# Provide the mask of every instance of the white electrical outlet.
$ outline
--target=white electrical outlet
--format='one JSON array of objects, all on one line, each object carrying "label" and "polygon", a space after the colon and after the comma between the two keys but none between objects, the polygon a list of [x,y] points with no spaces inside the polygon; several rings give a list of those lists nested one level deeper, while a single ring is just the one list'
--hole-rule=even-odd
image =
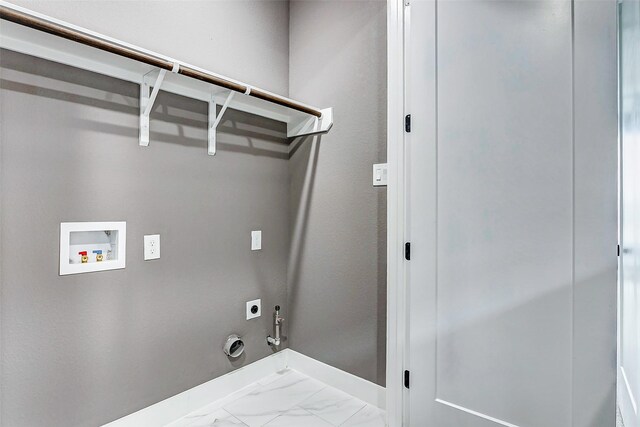
[{"label": "white electrical outlet", "polygon": [[144,235],[144,260],[151,260],[160,258],[160,235]]},{"label": "white electrical outlet", "polygon": [[252,231],[251,234],[251,249],[252,251],[261,250],[261,241],[262,243],[261,234],[261,230],[256,230],[258,231]]},{"label": "white electrical outlet", "polygon": [[261,315],[261,299],[255,299],[257,300],[248,301],[246,304],[246,319],[248,320],[262,316]]}]

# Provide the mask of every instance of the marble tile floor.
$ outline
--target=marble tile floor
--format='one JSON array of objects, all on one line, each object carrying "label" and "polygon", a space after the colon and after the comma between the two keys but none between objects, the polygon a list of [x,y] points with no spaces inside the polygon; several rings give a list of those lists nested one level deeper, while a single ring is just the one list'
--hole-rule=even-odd
[{"label": "marble tile floor", "polygon": [[616,427],[624,427],[624,425],[621,414],[619,408],[617,408],[616,421]]},{"label": "marble tile floor", "polygon": [[341,391],[291,369],[287,369],[266,377],[221,400],[217,401],[170,424],[165,427],[333,427],[385,427],[384,412],[377,408]]}]

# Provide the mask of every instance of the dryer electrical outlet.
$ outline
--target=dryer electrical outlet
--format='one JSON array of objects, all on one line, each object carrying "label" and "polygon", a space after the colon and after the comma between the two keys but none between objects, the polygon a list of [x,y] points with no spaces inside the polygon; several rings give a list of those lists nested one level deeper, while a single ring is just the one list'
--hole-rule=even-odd
[{"label": "dryer electrical outlet", "polygon": [[246,319],[248,320],[262,316],[261,315],[261,299],[257,299],[250,301],[246,302]]}]

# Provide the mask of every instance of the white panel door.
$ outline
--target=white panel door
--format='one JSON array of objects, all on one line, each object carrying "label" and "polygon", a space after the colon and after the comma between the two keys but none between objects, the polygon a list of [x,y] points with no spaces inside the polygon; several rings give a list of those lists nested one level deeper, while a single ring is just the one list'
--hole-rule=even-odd
[{"label": "white panel door", "polygon": [[620,295],[619,332],[620,336],[618,380],[618,394],[622,416],[627,427],[640,426],[639,406],[640,400],[640,1],[623,1],[620,6],[620,33],[621,121],[622,167],[622,222],[621,233],[622,251],[620,275]]},{"label": "white panel door", "polygon": [[409,344],[406,366],[411,373],[407,424],[416,427],[496,427],[614,427],[615,419],[616,180],[616,1],[583,2],[557,1],[412,1],[406,8],[406,112],[412,114],[412,131],[405,136],[407,175],[407,240],[411,242],[411,261],[407,261]]}]

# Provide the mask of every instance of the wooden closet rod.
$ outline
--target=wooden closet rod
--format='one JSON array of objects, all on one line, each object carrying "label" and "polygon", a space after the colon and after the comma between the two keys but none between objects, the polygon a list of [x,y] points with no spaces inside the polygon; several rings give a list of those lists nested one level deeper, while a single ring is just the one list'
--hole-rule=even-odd
[{"label": "wooden closet rod", "polygon": [[[166,59],[160,58],[141,51],[114,43],[89,34],[65,27],[31,15],[2,6],[0,6],[0,19],[9,21],[37,30],[118,55],[169,71],[173,71],[174,63]],[[318,117],[323,116],[321,111],[284,97],[253,87],[232,81],[185,65],[180,64],[177,73],[231,90],[245,94],[249,90],[249,95],[254,97]]]}]

